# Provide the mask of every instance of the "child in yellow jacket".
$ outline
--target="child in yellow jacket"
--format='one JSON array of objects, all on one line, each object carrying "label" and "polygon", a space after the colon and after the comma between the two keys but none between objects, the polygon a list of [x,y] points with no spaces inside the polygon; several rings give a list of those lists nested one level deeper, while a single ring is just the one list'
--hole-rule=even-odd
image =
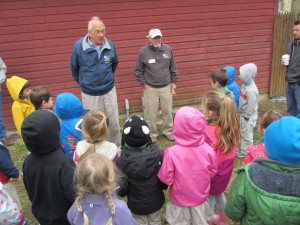
[{"label": "child in yellow jacket", "polygon": [[31,91],[30,85],[29,81],[23,78],[16,76],[12,76],[12,77],[7,79],[6,81],[6,85],[9,92],[14,101],[12,107],[12,113],[15,125],[16,128],[20,135],[21,137],[21,126],[23,121],[28,115],[34,111],[35,111],[35,108],[31,102],[30,103],[29,95]]}]

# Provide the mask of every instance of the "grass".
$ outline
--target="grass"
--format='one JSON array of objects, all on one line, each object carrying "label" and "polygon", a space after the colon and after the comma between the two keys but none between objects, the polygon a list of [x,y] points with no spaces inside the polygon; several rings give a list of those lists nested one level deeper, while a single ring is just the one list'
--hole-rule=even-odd
[{"label": "grass", "polygon": [[[31,204],[28,198],[28,196],[23,183],[17,183],[13,182],[17,189],[22,206],[23,212],[28,220],[28,225],[37,225],[38,223],[34,217],[31,212]],[[11,155],[16,166],[21,170],[23,162],[28,153],[27,149],[21,140],[17,140],[13,146],[8,147],[10,151]],[[271,109],[279,111],[283,113],[286,112],[286,104],[283,102],[271,102],[264,100],[259,103],[259,113],[266,110]],[[157,144],[160,149],[164,149],[172,145],[173,143],[167,140],[161,135],[159,135]],[[225,192],[227,194],[228,194],[231,184],[235,176],[235,173],[233,173],[232,178]],[[256,127],[254,137],[254,142],[256,142],[259,138]],[[235,161],[235,165],[237,168],[242,159],[236,158]],[[125,117],[121,117],[120,121],[121,127],[124,123]],[[169,199],[167,191],[165,191],[166,203]],[[163,218],[163,224],[166,224],[165,218]],[[158,126],[159,131],[162,126]],[[165,208],[163,207],[162,211],[164,212]],[[15,132],[14,130],[9,132]]]}]

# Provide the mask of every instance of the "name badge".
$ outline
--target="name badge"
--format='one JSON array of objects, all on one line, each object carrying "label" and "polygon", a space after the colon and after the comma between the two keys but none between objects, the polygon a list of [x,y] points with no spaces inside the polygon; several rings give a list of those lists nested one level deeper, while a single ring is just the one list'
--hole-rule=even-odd
[{"label": "name badge", "polygon": [[155,63],[155,59],[150,59],[148,60],[149,64]]}]

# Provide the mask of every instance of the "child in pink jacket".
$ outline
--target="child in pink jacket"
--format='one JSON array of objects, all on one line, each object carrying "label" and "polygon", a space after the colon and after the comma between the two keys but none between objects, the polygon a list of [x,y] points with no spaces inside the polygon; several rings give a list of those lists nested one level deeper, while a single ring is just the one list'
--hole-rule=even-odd
[{"label": "child in pink jacket", "polygon": [[224,192],[229,182],[234,166],[234,160],[236,153],[236,147],[239,141],[239,121],[237,116],[234,102],[230,97],[219,91],[215,90],[211,90],[206,93],[204,100],[204,105],[208,124],[205,129],[206,133],[205,141],[214,148],[216,155],[218,171],[216,175],[212,180],[209,198],[209,202],[212,213],[214,211],[216,203],[218,207],[218,215],[215,215],[214,218],[210,224],[223,225],[227,225],[227,217],[224,211],[225,210],[226,202]]},{"label": "child in pink jacket", "polygon": [[208,224],[212,217],[212,213],[209,207],[207,200],[209,194],[211,179],[215,176],[217,169],[215,153],[211,146],[205,143],[205,132],[206,120],[204,115],[197,109],[190,107],[182,107],[175,114],[173,135],[175,140],[175,145],[170,147],[165,150],[161,167],[158,176],[162,182],[170,186],[169,191],[170,200],[166,206],[166,218],[169,224]]}]

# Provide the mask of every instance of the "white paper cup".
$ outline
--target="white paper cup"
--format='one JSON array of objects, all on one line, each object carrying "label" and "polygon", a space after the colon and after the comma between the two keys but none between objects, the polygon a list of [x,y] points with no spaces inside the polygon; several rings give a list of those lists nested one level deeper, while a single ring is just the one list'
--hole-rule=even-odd
[{"label": "white paper cup", "polygon": [[285,66],[289,65],[290,56],[287,54],[283,55],[282,56],[282,60]]}]

